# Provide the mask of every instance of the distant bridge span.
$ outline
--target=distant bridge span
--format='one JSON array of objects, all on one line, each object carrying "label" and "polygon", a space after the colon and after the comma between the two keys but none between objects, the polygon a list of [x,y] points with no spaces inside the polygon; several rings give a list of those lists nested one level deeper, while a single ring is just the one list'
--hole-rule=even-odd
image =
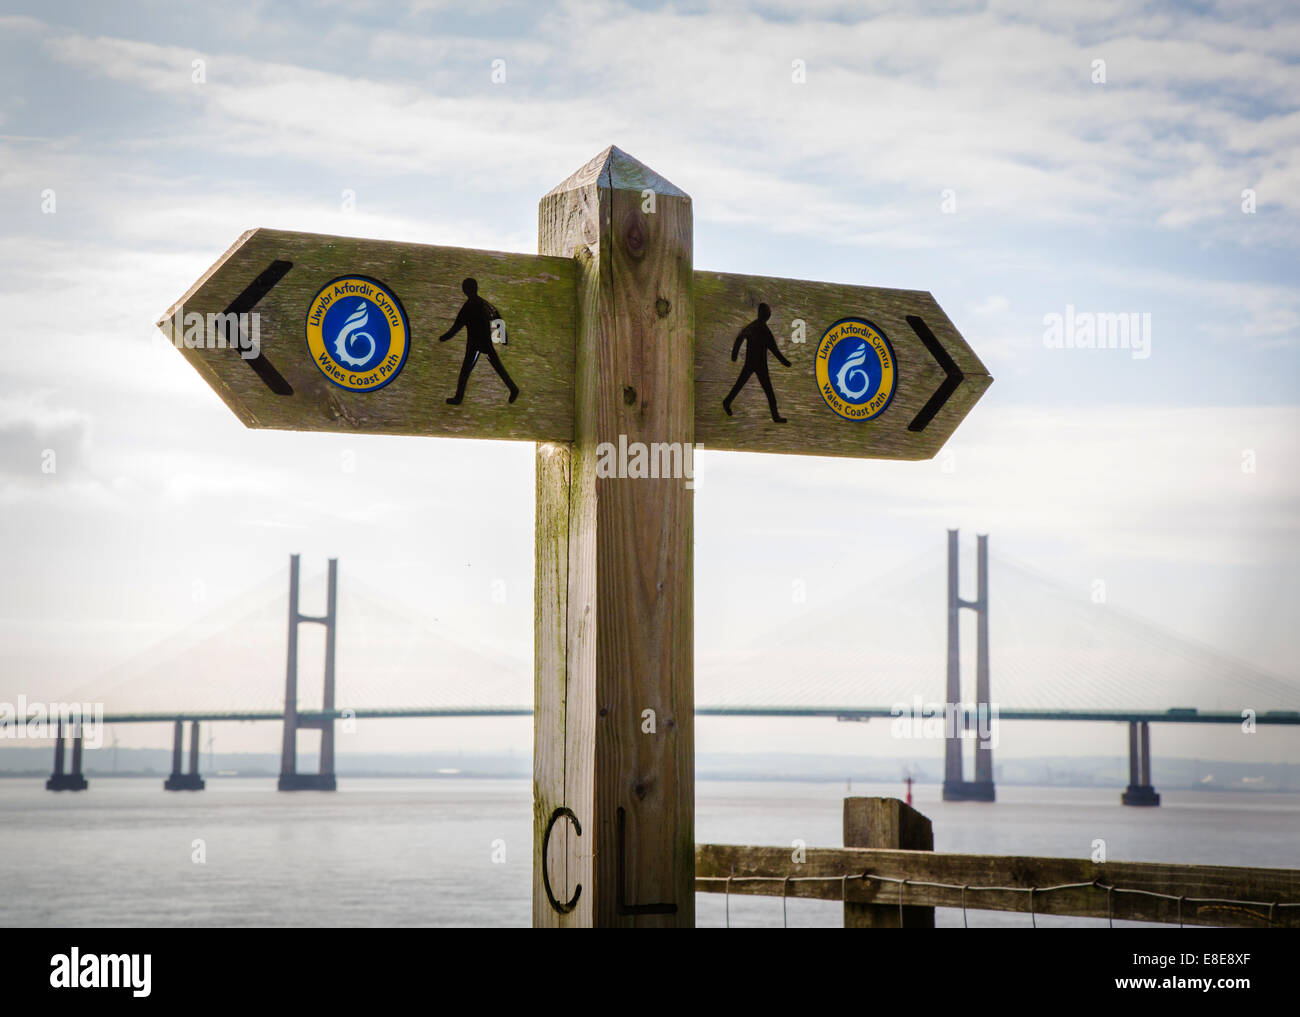
[{"label": "distant bridge span", "polygon": [[[910,608],[943,582],[942,572],[910,563],[888,582],[889,602],[869,601],[870,591],[805,615],[718,661],[698,662],[696,717],[827,718],[847,722],[877,720],[944,725],[944,800],[994,800],[992,739],[978,740],[994,721],[1102,722],[1128,725],[1129,784],[1121,799],[1126,805],[1159,805],[1151,779],[1150,724],[1192,724],[1300,726],[1300,688],[1286,680],[1113,608],[1106,608],[1020,566],[1005,562],[999,613],[1007,638],[991,652],[988,538],[978,537],[976,598],[959,595],[958,533],[948,531],[946,636],[931,614]],[[122,666],[123,681],[82,690],[69,703],[114,705],[94,720],[113,724],[168,723],[175,725],[171,790],[199,789],[198,726],[205,722],[270,722],[283,724],[280,789],[333,790],[336,720],[531,717],[529,669],[523,660],[501,659],[447,639],[376,592],[350,594],[343,666],[335,667],[339,608],[336,559],[328,564],[324,615],[305,615],[299,608],[299,560],[290,558],[287,602],[267,584],[240,600],[240,612],[215,611],[196,638],[171,643],[145,661]],[[310,707],[298,705],[298,627],[305,622],[324,626],[324,694]],[[82,789],[80,730],[72,730],[72,773],[63,769],[65,716],[56,743],[51,789]],[[975,612],[974,697],[962,694],[960,616],[965,609]],[[284,635],[277,618],[285,606],[289,617],[284,699],[267,695],[273,682],[264,665]],[[296,733],[303,728],[320,731],[319,773],[299,773],[296,759]],[[922,702],[917,683],[947,672],[943,700]],[[963,777],[964,741],[976,736],[974,781]],[[225,675],[252,675],[258,680],[232,694],[223,683]],[[335,698],[335,670],[349,676],[347,707]],[[190,773],[182,772],[183,727],[190,722]],[[998,661],[1002,696],[991,696],[991,656]],[[188,698],[161,706],[160,697],[180,688]],[[403,687],[399,676],[419,673],[419,689]],[[436,701],[403,707],[373,704],[417,701],[428,693]],[[865,633],[864,617],[882,618],[885,624]]]},{"label": "distant bridge span", "polygon": [[[1239,713],[1175,708],[1167,711],[1002,709],[997,711],[997,720],[1072,721],[1226,724],[1242,724],[1244,717]],[[330,711],[298,710],[301,720],[317,722],[352,718],[357,719],[533,716],[532,707],[475,707],[441,707],[337,709]],[[884,707],[850,708],[813,706],[705,707],[695,709],[695,716],[770,717],[829,717],[847,721],[898,718],[898,710]],[[284,722],[283,711],[148,712],[104,714],[102,723],[204,722],[229,721],[249,722],[262,721]],[[1253,718],[1258,725],[1300,725],[1300,711],[1266,711]],[[975,712],[968,708],[957,711],[973,721]]]}]

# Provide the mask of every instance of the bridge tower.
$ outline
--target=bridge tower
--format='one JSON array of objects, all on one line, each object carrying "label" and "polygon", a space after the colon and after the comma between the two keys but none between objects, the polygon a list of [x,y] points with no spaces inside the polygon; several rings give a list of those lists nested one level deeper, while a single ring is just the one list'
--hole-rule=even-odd
[{"label": "bridge tower", "polygon": [[199,722],[195,720],[191,722],[189,765],[189,773],[182,771],[183,723],[182,719],[176,719],[174,727],[174,737],[172,771],[170,775],[164,782],[164,789],[169,791],[200,790],[205,789],[205,782],[199,774],[198,756],[199,752]]},{"label": "bridge tower", "polygon": [[57,722],[57,729],[53,773],[46,783],[46,789],[53,791],[79,791],[88,789],[88,783],[82,772],[82,754],[83,736],[81,724],[77,722],[70,722],[73,737],[72,768],[70,773],[65,772],[65,739],[63,729],[63,719],[61,715]]},{"label": "bridge tower", "polygon": [[948,639],[946,701],[950,716],[955,708],[958,722],[945,739],[945,775],[942,798],[946,801],[995,801],[991,746],[977,740],[975,758],[975,780],[966,782],[963,775],[962,731],[968,720],[962,707],[960,673],[960,609],[973,609],[977,615],[976,661],[976,718],[982,717],[987,725],[990,715],[988,544],[986,535],[977,535],[977,600],[968,602],[959,597],[958,530],[948,530]]},{"label": "bridge tower", "polygon": [[[337,613],[337,559],[331,558],[328,562],[327,610],[325,616],[310,616],[299,613],[299,591],[300,555],[290,555],[287,663],[282,758],[278,789],[282,791],[305,790],[336,791],[336,779],[334,769],[334,718],[330,716],[335,706],[335,653]],[[299,714],[297,703],[298,625],[303,622],[323,624],[326,630],[322,716],[305,718]],[[319,773],[305,774],[297,772],[296,740],[298,730],[304,728],[321,730]]]},{"label": "bridge tower", "polygon": [[1150,741],[1149,721],[1129,721],[1129,750],[1130,778],[1128,786],[1121,796],[1121,804],[1130,806],[1153,807],[1160,805],[1160,796],[1151,784]]}]

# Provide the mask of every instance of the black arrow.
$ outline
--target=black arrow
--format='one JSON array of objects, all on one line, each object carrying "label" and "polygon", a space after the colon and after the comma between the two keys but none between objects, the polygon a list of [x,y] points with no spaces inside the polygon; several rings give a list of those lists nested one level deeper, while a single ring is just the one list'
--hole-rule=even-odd
[{"label": "black arrow", "polygon": [[926,324],[919,316],[909,315],[905,319],[936,361],[945,372],[946,376],[943,382],[908,426],[908,430],[916,432],[923,431],[959,386],[964,378],[963,373]]},{"label": "black arrow", "polygon": [[[292,261],[275,260],[255,278],[253,282],[226,308],[225,315],[249,313],[292,268]],[[278,395],[293,395],[292,387],[259,350],[257,357],[246,361],[272,392]]]}]

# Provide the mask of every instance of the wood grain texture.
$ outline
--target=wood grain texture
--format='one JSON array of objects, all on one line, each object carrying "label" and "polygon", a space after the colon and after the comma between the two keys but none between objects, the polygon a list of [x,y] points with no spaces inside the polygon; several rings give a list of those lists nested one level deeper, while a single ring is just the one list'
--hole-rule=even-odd
[{"label": "wood grain texture", "polygon": [[[934,842],[931,822],[928,818],[898,799],[874,797],[846,797],[843,804],[843,838],[845,847],[902,849],[932,852]],[[933,928],[935,924],[934,908],[907,906],[902,909],[881,905],[845,901],[843,905],[844,928]]]},{"label": "wood grain texture", "polygon": [[[572,436],[576,269],[569,259],[258,229],[246,233],[158,322],[174,344],[178,312],[220,313],[274,260],[288,260],[293,266],[259,303],[261,347],[269,363],[292,386],[292,395],[276,395],[234,349],[180,349],[238,418],[250,427],[318,431],[568,441]],[[310,359],[305,340],[306,317],[312,299],[327,282],[350,273],[378,279],[396,295],[407,313],[412,343],[403,371],[383,389],[353,393],[331,383]],[[465,331],[442,344],[437,338],[452,324],[465,298],[460,287],[465,277],[477,278],[480,295],[497,307],[506,323],[508,342],[496,349],[522,394],[513,405],[506,402],[506,389],[483,357],[475,368],[462,405],[450,406],[465,349]]]},{"label": "wood grain texture", "polygon": [[[703,448],[792,454],[911,460],[933,458],[992,381],[987,370],[928,292],[696,271],[695,438]],[[871,421],[848,421],[829,409],[815,382],[814,358],[822,335],[833,322],[846,317],[864,317],[883,331],[894,351],[900,376],[891,403]],[[757,380],[752,378],[735,400],[730,418],[721,405],[737,378],[740,365],[731,361],[732,346],[739,330],[755,318],[760,301],[772,307],[770,327],[791,368],[770,359],[771,378],[785,424],[773,423]],[[907,428],[947,376],[905,319],[910,314],[922,318],[965,376],[963,381],[924,431],[912,432]],[[791,342],[791,323],[795,318],[805,321],[805,342]]]},{"label": "wood grain texture", "polygon": [[[1078,859],[938,853],[926,851],[844,848],[809,848],[803,865],[792,865],[789,848],[701,844],[696,851],[697,889],[702,892],[724,892],[726,876],[836,876],[868,873],[895,878],[956,885],[957,889],[848,879],[848,901],[898,907],[901,893],[904,905],[962,907],[961,885],[1015,888],[1002,890],[967,890],[967,909],[1029,913],[1029,889],[1092,882],[1183,897],[1260,902],[1249,905],[1183,901],[1181,919],[1188,925],[1300,928],[1300,908],[1275,908],[1270,916],[1269,903],[1300,903],[1300,870],[1130,862],[1095,863]],[[1178,924],[1178,901],[1136,894],[1112,893],[1108,904],[1106,890],[1091,887],[1035,893],[1032,910],[1038,914],[1121,919]],[[844,900],[841,881],[788,883],[788,895],[827,900]],[[742,882],[732,879],[730,893],[781,897],[782,882]]]},{"label": "wood grain texture", "polygon": [[[548,581],[537,588],[538,646],[566,645],[562,681],[554,655],[538,659],[537,693],[565,696],[564,706],[547,705],[551,727],[537,729],[536,798],[550,802],[561,787],[565,804],[579,815],[585,836],[577,838],[567,864],[583,879],[583,897],[573,914],[533,913],[537,925],[694,926],[692,495],[683,478],[643,479],[596,476],[600,444],[674,442],[685,448],[692,443],[692,223],[690,199],[665,186],[652,215],[642,211],[642,184],[662,180],[617,150],[608,150],[543,199],[539,208],[539,246],[543,253],[574,257],[579,270],[574,442],[567,490],[538,491],[538,533],[553,534],[567,526],[568,554],[549,538],[538,550],[540,575],[556,577],[567,560],[567,597]],[[644,710],[654,710],[654,733],[642,732]],[[544,861],[536,844],[535,884]],[[546,451],[538,448],[539,485]],[[562,745],[564,773],[557,774]]]},{"label": "wood grain texture", "polygon": [[[273,261],[285,260],[293,266],[257,305],[262,349],[270,365],[288,382],[293,394],[276,394],[234,349],[180,349],[239,419],[250,427],[300,430],[573,442],[578,336],[576,295],[579,267],[571,257],[526,255],[257,229],[246,233],[165,315],[158,325],[175,343],[180,313],[219,314]],[[671,305],[670,320],[694,314],[693,393],[693,439],[706,448],[869,458],[922,459],[933,457],[993,380],[928,292],[707,272],[693,272],[689,306]],[[346,273],[378,278],[397,295],[408,315],[413,345],[399,377],[377,391],[354,393],[331,384],[312,362],[303,336],[307,309],[322,285]],[[814,358],[819,339],[830,322],[856,314],[884,329],[898,360],[899,382],[893,401],[876,419],[847,422],[827,408],[814,379]],[[651,187],[666,206],[690,200],[661,177],[613,149],[604,152],[543,200],[568,202],[567,220],[546,225],[565,241],[546,250],[598,249],[596,230],[599,173],[620,185],[603,191],[622,194],[639,210],[643,189]],[[464,333],[443,344],[436,338],[451,324],[463,300],[459,282],[469,275],[479,280],[480,293],[502,312],[510,341],[497,351],[522,392],[515,404],[506,403],[504,387],[484,360],[476,367],[461,406],[448,406],[464,351]],[[736,333],[755,316],[760,300],[774,309],[770,325],[791,368],[771,361],[771,377],[786,424],[773,424],[756,378],[738,395],[729,418],[720,405],[740,371],[730,356]],[[921,316],[964,374],[961,384],[924,431],[907,428],[947,376],[906,321],[907,315]],[[628,294],[625,312],[649,318],[661,294]],[[790,322],[797,317],[805,322],[805,342],[790,342]]]},{"label": "wood grain texture", "polygon": [[[566,817],[551,825],[555,810],[566,805],[565,743],[552,732],[567,730],[566,684],[569,523],[568,511],[572,464],[572,446],[566,443],[547,443],[537,445],[535,477],[536,496],[535,569],[536,612],[535,629],[534,744],[534,794],[533,843],[538,865],[546,865],[555,898],[566,905],[583,884],[578,833]],[[534,873],[532,910],[535,926],[556,925],[562,917],[552,909],[539,871]],[[583,900],[580,890],[577,905],[589,915],[590,898]],[[551,830],[549,849],[541,857],[548,826]],[[576,924],[582,914],[572,914],[568,921]]]}]

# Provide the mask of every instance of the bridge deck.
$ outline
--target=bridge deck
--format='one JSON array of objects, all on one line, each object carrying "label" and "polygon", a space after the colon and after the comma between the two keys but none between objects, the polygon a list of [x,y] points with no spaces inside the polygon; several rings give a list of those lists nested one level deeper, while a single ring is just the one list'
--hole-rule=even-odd
[{"label": "bridge deck", "polygon": [[[1242,724],[1243,718],[1239,712],[1217,712],[1176,709],[1166,711],[1001,709],[996,714],[998,720]],[[382,708],[337,709],[332,711],[299,710],[299,717],[305,720],[408,718],[532,716],[533,710],[527,706],[503,706],[499,707]],[[830,717],[852,721],[898,718],[898,711],[885,707],[810,707],[806,706],[724,707],[704,707],[696,708],[696,716],[770,717]],[[184,712],[149,712],[104,714],[102,723],[139,723],[187,721],[282,721],[283,713],[276,711],[188,711]],[[1255,717],[1255,724],[1300,725],[1300,711],[1264,711]],[[973,709],[964,711],[973,718]]]}]

